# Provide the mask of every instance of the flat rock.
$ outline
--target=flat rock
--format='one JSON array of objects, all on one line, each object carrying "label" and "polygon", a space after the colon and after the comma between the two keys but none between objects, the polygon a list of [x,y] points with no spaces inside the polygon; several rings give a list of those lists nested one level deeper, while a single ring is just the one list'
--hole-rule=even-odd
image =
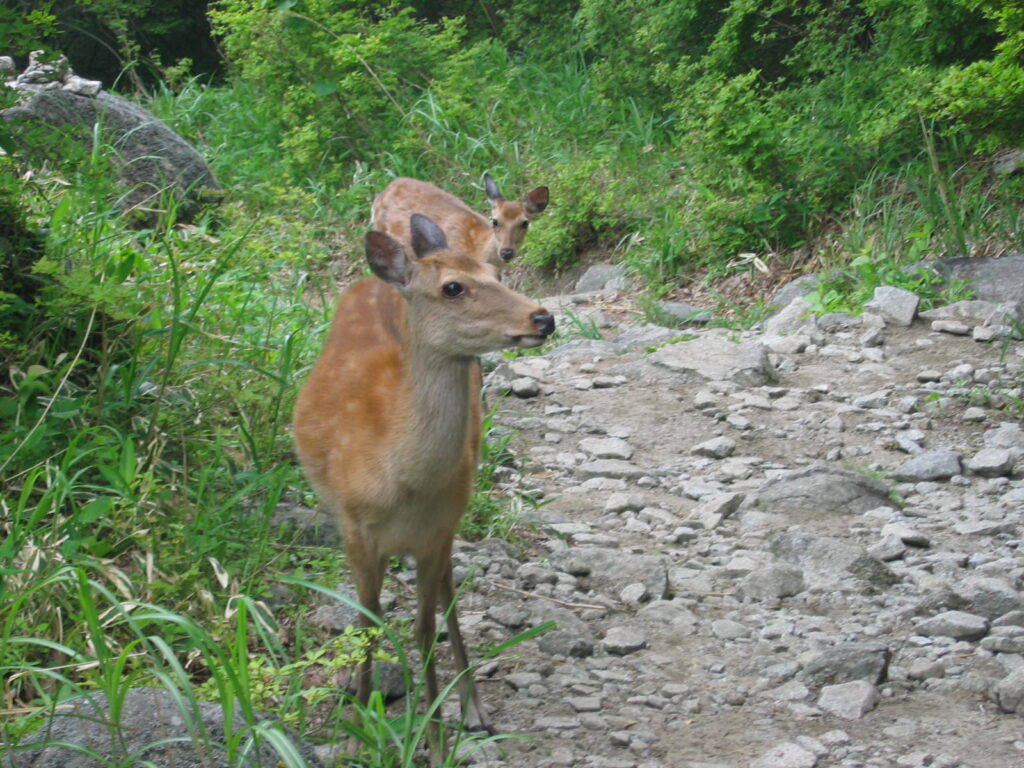
[{"label": "flat rock", "polygon": [[801,674],[802,678],[814,687],[820,688],[829,685],[860,680],[865,680],[873,685],[885,682],[889,665],[892,655],[891,651],[885,644],[868,642],[849,642],[839,644],[825,650],[806,664]]},{"label": "flat rock", "polygon": [[579,442],[578,447],[580,451],[598,459],[610,459],[629,460],[633,454],[633,449],[626,441],[619,438],[585,438]]},{"label": "flat rock", "polygon": [[815,754],[799,744],[794,742],[785,742],[774,746],[751,764],[751,768],[815,768],[818,759]]},{"label": "flat rock", "polygon": [[977,299],[998,303],[1005,302],[1024,302],[1024,254],[1016,253],[996,258],[962,258],[942,259],[922,264],[946,280],[955,279],[966,282]]},{"label": "flat rock", "polygon": [[966,462],[966,468],[972,473],[982,477],[995,477],[1010,474],[1015,466],[1017,457],[1014,452],[1007,448],[983,448]]},{"label": "flat rock", "polygon": [[602,647],[609,653],[620,656],[632,654],[646,647],[648,641],[641,633],[630,627],[619,626],[610,628],[601,642]]},{"label": "flat rock", "polygon": [[736,594],[739,599],[759,602],[772,601],[796,595],[803,591],[806,586],[802,570],[794,565],[780,563],[754,569],[744,577],[738,586]]},{"label": "flat rock", "polygon": [[775,372],[769,360],[767,347],[758,342],[734,342],[727,334],[708,333],[695,339],[669,344],[652,353],[647,360],[653,364],[681,375],[688,381],[728,381],[747,387],[763,386],[775,382]]},{"label": "flat rock", "polygon": [[663,599],[668,593],[667,559],[657,555],[641,555],[594,547],[575,547],[553,554],[551,560],[555,568],[576,576],[593,587],[616,597],[628,584],[643,583],[651,600]]},{"label": "flat rock", "polygon": [[822,689],[817,704],[824,711],[835,716],[850,719],[859,719],[875,708],[880,700],[880,696],[875,686],[865,680],[859,680],[846,683],[828,686]]},{"label": "flat rock", "polygon": [[950,637],[959,640],[976,640],[986,635],[989,629],[989,621],[985,617],[961,611],[946,611],[916,624],[914,630],[917,634],[930,637],[935,636]]},{"label": "flat rock", "polygon": [[838,468],[818,465],[794,472],[766,483],[756,492],[753,504],[764,511],[775,512],[796,512],[816,514],[860,514],[870,509],[889,504],[888,487],[882,481],[861,474]]},{"label": "flat rock", "polygon": [[773,550],[780,558],[801,568],[808,584],[814,586],[833,586],[846,577],[853,577],[874,588],[888,586],[900,580],[894,573],[878,560],[872,557],[863,549],[835,538],[814,535],[798,529],[779,534],[773,541]]},{"label": "flat rock", "polygon": [[894,470],[892,474],[895,479],[908,482],[916,482],[942,480],[946,480],[961,473],[961,462],[962,454],[957,451],[948,449],[941,449],[922,452],[913,457]]}]

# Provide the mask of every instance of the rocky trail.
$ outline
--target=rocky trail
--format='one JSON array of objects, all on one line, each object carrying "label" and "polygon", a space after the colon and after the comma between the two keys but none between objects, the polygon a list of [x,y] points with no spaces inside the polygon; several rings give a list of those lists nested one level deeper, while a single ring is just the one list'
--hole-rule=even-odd
[{"label": "rocky trail", "polygon": [[507,392],[496,422],[514,432],[520,463],[502,479],[544,499],[524,513],[535,528],[525,548],[500,541],[456,542],[456,578],[466,578],[460,602],[464,633],[472,647],[492,645],[550,619],[558,628],[519,646],[478,670],[482,696],[500,732],[526,735],[474,760],[485,765],[606,768],[806,768],[878,766],[986,768],[1024,766],[1024,595],[1020,528],[1024,481],[1014,469],[1024,452],[1024,433],[1018,424],[1024,345],[1000,338],[1016,307],[982,302],[962,303],[915,318],[916,297],[882,289],[863,316],[808,318],[801,298],[756,331],[679,330],[617,322],[606,290],[546,300],[547,306],[602,325],[604,339],[578,338],[534,356],[500,361],[485,386],[489,401]]}]

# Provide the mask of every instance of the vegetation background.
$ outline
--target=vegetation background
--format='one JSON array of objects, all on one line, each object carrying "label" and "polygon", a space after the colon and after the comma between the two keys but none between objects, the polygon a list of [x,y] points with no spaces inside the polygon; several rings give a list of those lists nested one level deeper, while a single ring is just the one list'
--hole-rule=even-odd
[{"label": "vegetation background", "polygon": [[[58,702],[84,690],[102,690],[114,700],[132,685],[163,685],[186,695],[273,711],[307,737],[332,741],[343,727],[332,686],[315,684],[354,653],[350,640],[323,636],[303,618],[318,587],[344,581],[341,552],[302,546],[294,533],[271,526],[271,513],[283,502],[310,500],[292,460],[287,424],[296,387],[319,349],[337,276],[362,270],[358,246],[373,195],[397,174],[430,179],[477,206],[482,172],[489,169],[510,195],[541,183],[551,186],[553,203],[531,231],[522,280],[534,283],[597,259],[624,263],[654,299],[698,291],[730,322],[749,322],[764,314],[767,289],[804,269],[832,270],[814,295],[818,311],[856,308],[863,293],[883,282],[939,291],[903,266],[930,257],[995,255],[1024,246],[1023,180],[994,170],[993,159],[1019,147],[1024,137],[1024,12],[1017,0],[427,0],[406,4],[358,0],[16,0],[0,7],[0,39],[22,68],[33,48],[65,53],[79,75],[96,78],[154,111],[207,156],[228,193],[221,207],[187,226],[176,222],[173,208],[150,230],[133,229],[114,212],[106,147],[30,168],[0,127],[0,555],[0,673],[4,680],[3,743],[21,743]],[[516,503],[491,486],[494,467],[508,459],[507,435],[489,434],[484,471],[465,535],[513,535]],[[370,765],[389,752],[411,762],[420,727],[411,710],[398,731],[379,708],[380,731],[363,733]],[[404,630],[388,628],[400,650]]]}]

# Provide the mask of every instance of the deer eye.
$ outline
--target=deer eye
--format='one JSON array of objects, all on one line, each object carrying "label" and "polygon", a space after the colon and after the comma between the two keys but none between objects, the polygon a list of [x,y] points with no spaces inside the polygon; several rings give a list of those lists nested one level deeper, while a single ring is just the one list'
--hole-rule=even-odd
[{"label": "deer eye", "polygon": [[525,230],[529,228],[530,222],[528,221],[523,221],[521,225],[521,229]]},{"label": "deer eye", "polygon": [[446,298],[456,298],[464,294],[464,288],[460,283],[454,281],[443,284],[442,293]]},{"label": "deer eye", "polygon": [[491,222],[492,228],[496,228],[495,229],[499,227],[499,223],[497,219],[493,218],[492,217]]}]

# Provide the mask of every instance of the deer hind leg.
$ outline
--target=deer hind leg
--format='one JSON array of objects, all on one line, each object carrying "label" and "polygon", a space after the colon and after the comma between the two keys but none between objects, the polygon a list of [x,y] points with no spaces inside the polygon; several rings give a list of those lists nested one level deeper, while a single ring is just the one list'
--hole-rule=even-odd
[{"label": "deer hind leg", "polygon": [[469,667],[468,658],[458,622],[454,585],[450,557],[440,582],[441,607],[447,610],[446,618],[449,637],[458,673],[464,726],[467,730],[475,732],[484,731],[491,734],[495,733],[480,703],[473,681],[473,674]]}]

